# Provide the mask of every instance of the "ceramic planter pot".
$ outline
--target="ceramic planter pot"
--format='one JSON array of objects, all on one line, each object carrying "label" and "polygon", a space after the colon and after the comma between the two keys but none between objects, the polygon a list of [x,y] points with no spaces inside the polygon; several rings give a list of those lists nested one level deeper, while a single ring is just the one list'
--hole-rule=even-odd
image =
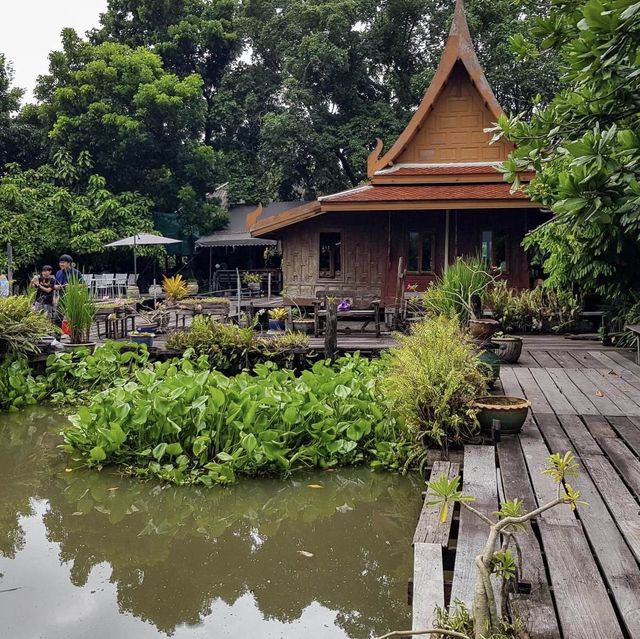
[{"label": "ceramic planter pot", "polygon": [[507,364],[516,364],[522,352],[522,347],[523,343],[521,337],[495,337],[491,340],[498,345],[497,355],[502,363]]},{"label": "ceramic planter pot", "polygon": [[314,321],[307,319],[294,319],[292,323],[294,331],[303,333],[308,334],[313,332],[314,328]]},{"label": "ceramic planter pot", "polygon": [[187,283],[187,290],[189,295],[192,296],[197,294],[199,290],[199,286],[197,282],[189,282],[191,283]]},{"label": "ceramic planter pot", "polygon": [[498,349],[492,348],[488,348],[480,352],[479,357],[483,369],[489,378],[492,385],[499,378],[500,372],[500,365],[501,361],[495,351]]},{"label": "ceramic planter pot", "polygon": [[486,341],[497,331],[500,325],[497,320],[489,319],[470,319],[468,326],[468,330],[473,339],[480,341]]},{"label": "ceramic planter pot", "polygon": [[136,330],[140,332],[151,333],[155,334],[159,329],[159,325],[156,323],[152,324],[136,323]]},{"label": "ceramic planter pot", "polygon": [[129,338],[130,341],[137,344],[145,344],[149,348],[153,347],[154,335],[130,335]]},{"label": "ceramic planter pot", "polygon": [[259,291],[261,287],[260,282],[250,282],[246,285],[248,289],[255,292]]},{"label": "ceramic planter pot", "polygon": [[498,396],[487,396],[478,398],[474,402],[474,407],[477,411],[477,417],[484,432],[492,432],[492,423],[494,419],[500,421],[502,434],[515,434],[520,432],[528,414],[531,402],[525,398]]},{"label": "ceramic planter pot", "polygon": [[285,329],[285,320],[279,320],[269,319],[269,330],[278,331],[284,331]]}]

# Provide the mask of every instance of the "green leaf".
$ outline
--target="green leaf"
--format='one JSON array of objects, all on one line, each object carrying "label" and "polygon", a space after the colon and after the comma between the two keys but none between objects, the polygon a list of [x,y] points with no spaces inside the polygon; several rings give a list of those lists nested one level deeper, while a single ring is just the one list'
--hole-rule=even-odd
[{"label": "green leaf", "polygon": [[106,459],[106,454],[103,448],[99,446],[91,448],[90,454],[90,458],[94,461],[102,461]]}]

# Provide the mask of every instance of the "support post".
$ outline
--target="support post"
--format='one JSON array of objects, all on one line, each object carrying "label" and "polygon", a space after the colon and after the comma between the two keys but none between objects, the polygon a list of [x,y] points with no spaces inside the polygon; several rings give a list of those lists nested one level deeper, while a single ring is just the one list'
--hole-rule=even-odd
[{"label": "support post", "polygon": [[270,272],[269,271],[267,281],[268,290],[267,292],[268,294],[267,298],[269,302],[271,300],[272,286],[272,273]]},{"label": "support post", "polygon": [[334,359],[337,352],[337,325],[338,321],[337,316],[337,301],[334,297],[326,298],[325,306],[326,310],[325,339],[325,358]]},{"label": "support post", "polygon": [[448,270],[449,262],[449,254],[450,232],[450,211],[448,208],[445,212],[445,231],[444,254],[444,262],[443,271],[445,274]]},{"label": "support post", "polygon": [[237,280],[237,314],[238,320],[240,319],[241,309],[241,279],[240,275],[239,270],[240,269],[236,268]]},{"label": "support post", "polygon": [[400,323],[400,312],[401,306],[404,300],[404,293],[403,289],[404,277],[404,270],[403,257],[401,256],[398,261],[398,265],[397,274],[394,309],[393,324],[394,329],[398,331]]}]

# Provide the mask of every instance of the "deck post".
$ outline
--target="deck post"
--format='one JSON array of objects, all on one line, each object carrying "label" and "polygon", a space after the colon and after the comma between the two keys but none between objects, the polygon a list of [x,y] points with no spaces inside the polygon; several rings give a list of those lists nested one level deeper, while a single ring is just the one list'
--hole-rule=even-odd
[{"label": "deck post", "polygon": [[271,299],[272,287],[272,274],[270,271],[268,274],[267,283],[268,291],[267,289],[268,297],[268,301],[272,300]]},{"label": "deck post", "polygon": [[338,322],[337,315],[337,302],[335,298],[326,298],[326,308],[325,342],[325,358],[329,359],[333,359],[337,352],[337,326]]}]

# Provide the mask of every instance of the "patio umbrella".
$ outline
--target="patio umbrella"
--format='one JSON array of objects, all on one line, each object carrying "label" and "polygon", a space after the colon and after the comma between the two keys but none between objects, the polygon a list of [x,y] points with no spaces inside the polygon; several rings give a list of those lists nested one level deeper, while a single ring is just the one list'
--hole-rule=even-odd
[{"label": "patio umbrella", "polygon": [[145,233],[141,233],[107,244],[106,247],[113,247],[132,246],[134,254],[134,273],[137,281],[137,252],[136,247],[139,245],[162,245],[179,243],[183,240],[179,240],[162,236]]}]

